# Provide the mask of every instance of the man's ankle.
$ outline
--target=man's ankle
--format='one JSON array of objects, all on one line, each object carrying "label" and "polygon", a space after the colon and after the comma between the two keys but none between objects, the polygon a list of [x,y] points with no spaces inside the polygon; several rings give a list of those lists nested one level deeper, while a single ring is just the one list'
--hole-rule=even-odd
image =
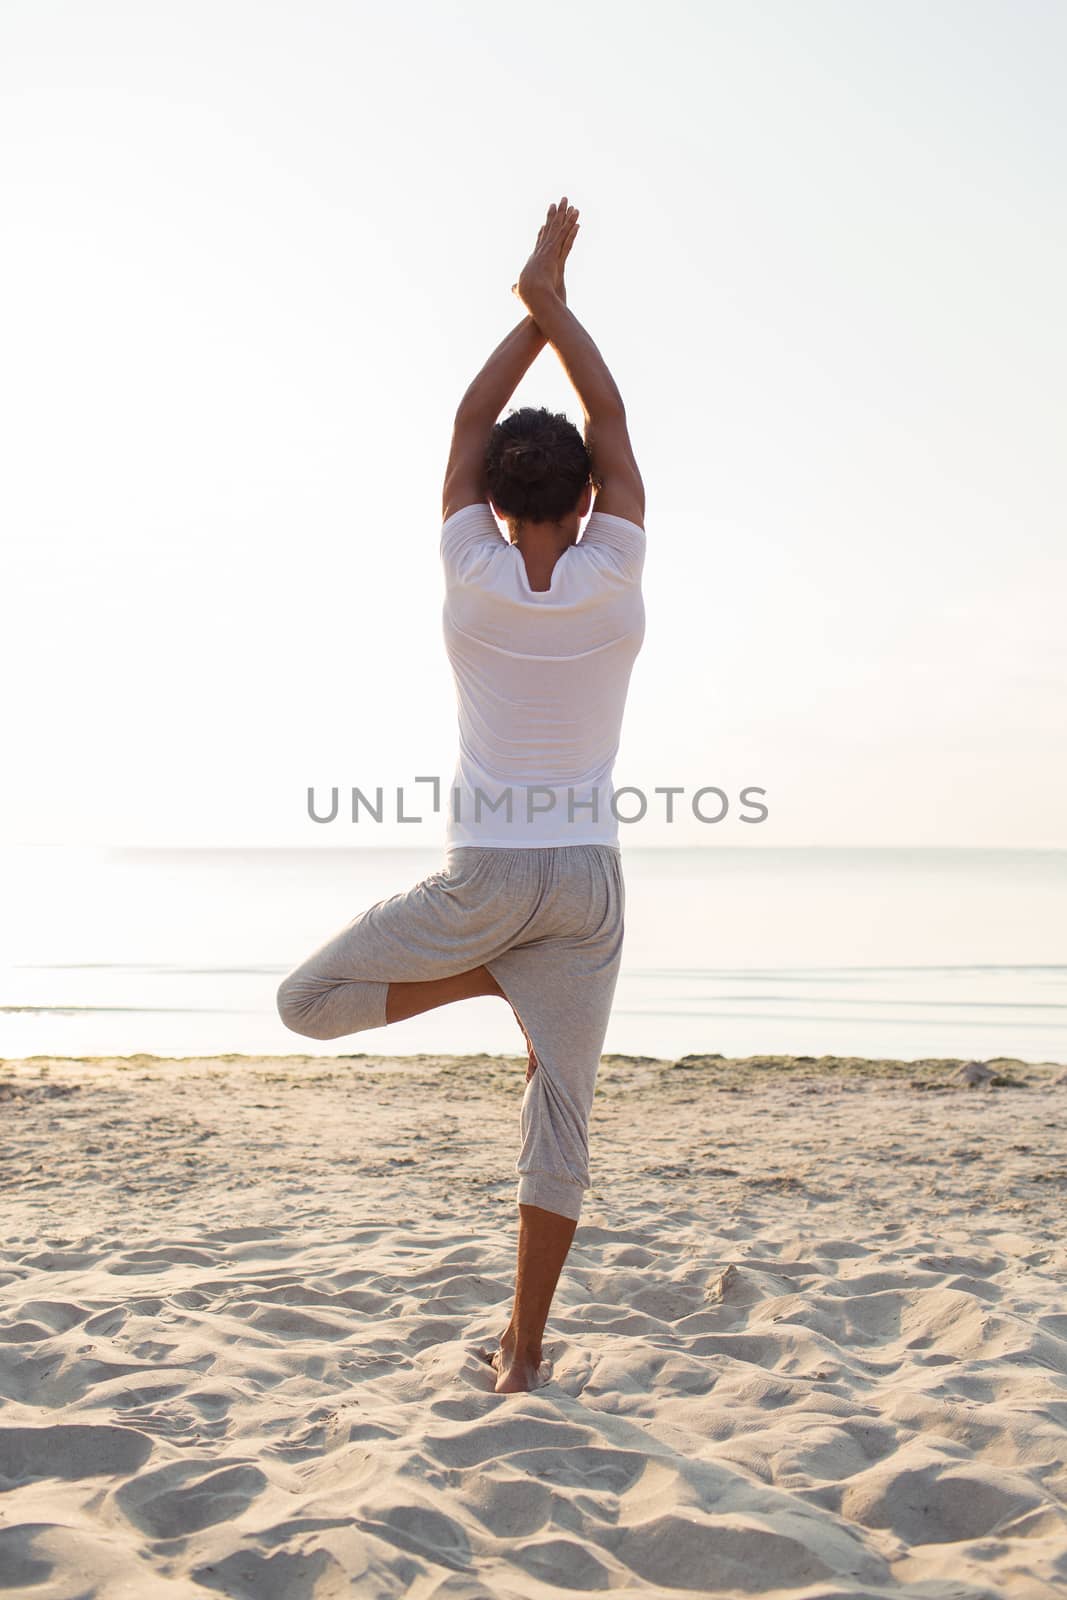
[{"label": "man's ankle", "polygon": [[520,1339],[510,1331],[504,1335],[500,1345],[508,1354],[511,1359],[526,1362],[535,1366],[539,1365],[543,1358],[543,1354],[540,1340]]}]

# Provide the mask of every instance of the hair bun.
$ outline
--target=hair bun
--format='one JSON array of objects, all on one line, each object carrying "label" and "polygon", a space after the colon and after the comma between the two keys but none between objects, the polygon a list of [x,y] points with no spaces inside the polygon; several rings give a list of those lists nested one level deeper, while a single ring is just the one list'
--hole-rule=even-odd
[{"label": "hair bun", "polygon": [[538,482],[546,476],[549,469],[549,458],[545,449],[536,443],[526,442],[519,442],[508,447],[504,453],[508,473],[517,480],[527,484]]}]

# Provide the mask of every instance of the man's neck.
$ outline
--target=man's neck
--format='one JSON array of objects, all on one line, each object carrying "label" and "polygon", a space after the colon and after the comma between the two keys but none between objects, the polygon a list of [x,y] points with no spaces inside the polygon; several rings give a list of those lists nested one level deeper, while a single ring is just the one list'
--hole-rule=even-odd
[{"label": "man's neck", "polygon": [[557,522],[535,522],[509,523],[509,541],[518,546],[523,555],[542,556],[556,554],[577,542],[579,518],[567,518]]},{"label": "man's neck", "polygon": [[579,520],[576,516],[557,523],[528,523],[509,526],[510,542],[519,549],[526,571],[528,584],[536,592],[546,592],[550,587],[555,566],[565,550],[576,543]]}]

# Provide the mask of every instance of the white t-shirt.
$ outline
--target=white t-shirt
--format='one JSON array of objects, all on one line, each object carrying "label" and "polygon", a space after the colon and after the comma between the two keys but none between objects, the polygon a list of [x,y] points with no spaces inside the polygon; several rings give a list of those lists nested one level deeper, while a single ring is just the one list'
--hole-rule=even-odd
[{"label": "white t-shirt", "polygon": [[532,591],[521,552],[502,535],[488,502],[478,502],[453,513],[442,525],[441,553],[446,583],[443,617],[446,648],[455,678],[459,726],[459,752],[451,793],[444,797],[447,844],[530,848],[585,843],[618,844],[618,821],[612,808],[612,776],[631,671],[645,633],[641,587],[646,533],[629,520],[593,510],[581,539],[558,557],[547,592]]}]

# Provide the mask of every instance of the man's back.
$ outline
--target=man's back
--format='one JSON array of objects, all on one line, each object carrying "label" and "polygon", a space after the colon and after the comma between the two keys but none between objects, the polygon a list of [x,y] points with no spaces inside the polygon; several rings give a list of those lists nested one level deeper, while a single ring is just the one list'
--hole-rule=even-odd
[{"label": "man's back", "polygon": [[581,540],[558,555],[546,590],[532,588],[521,550],[502,537],[487,501],[454,512],[442,526],[441,551],[446,580],[444,624],[446,646],[456,682],[459,723],[459,755],[448,814],[448,842],[517,847],[618,842],[618,824],[611,807],[611,782],[631,670],[645,633],[641,585],[646,535],[638,524],[594,510]]}]

